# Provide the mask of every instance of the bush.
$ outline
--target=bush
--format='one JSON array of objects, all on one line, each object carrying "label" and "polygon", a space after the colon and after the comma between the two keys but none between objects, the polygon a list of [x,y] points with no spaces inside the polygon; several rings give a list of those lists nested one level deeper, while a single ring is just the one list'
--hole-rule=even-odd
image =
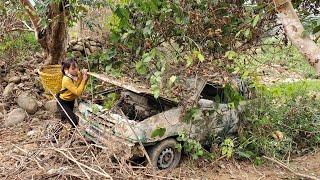
[{"label": "bush", "polygon": [[247,158],[252,159],[259,156],[264,155],[280,158],[284,158],[292,154],[301,154],[309,151],[318,146],[320,142],[320,114],[319,107],[320,109],[319,94],[316,90],[319,89],[319,81],[305,81],[279,85],[272,87],[268,87],[262,86],[258,91],[258,99],[252,101],[244,113],[245,117],[239,131],[239,135],[237,153],[240,158]]},{"label": "bush", "polygon": [[27,33],[11,34],[7,34],[4,38],[2,42],[0,44],[0,56],[3,57],[14,55],[14,57],[25,57],[26,54],[36,51],[40,49],[40,46],[35,38],[34,33],[30,32],[25,32]]}]

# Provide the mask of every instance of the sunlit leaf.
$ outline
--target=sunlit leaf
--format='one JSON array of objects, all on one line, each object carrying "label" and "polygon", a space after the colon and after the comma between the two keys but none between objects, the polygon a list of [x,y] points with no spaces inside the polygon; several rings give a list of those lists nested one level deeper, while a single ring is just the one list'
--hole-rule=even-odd
[{"label": "sunlit leaf", "polygon": [[151,137],[152,138],[158,137],[157,136],[161,138],[165,133],[166,132],[166,128],[160,127],[158,127],[152,132]]}]

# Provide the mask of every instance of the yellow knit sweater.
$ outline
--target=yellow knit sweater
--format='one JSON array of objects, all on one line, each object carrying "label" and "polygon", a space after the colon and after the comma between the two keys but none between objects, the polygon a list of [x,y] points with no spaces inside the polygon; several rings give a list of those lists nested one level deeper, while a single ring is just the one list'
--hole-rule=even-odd
[{"label": "yellow knit sweater", "polygon": [[61,90],[62,90],[66,89],[67,90],[60,94],[60,98],[63,100],[68,101],[72,101],[74,100],[81,95],[85,87],[86,82],[87,81],[83,80],[82,75],[81,73],[78,73],[78,79],[77,81],[73,80],[69,77],[65,76],[63,76],[62,81],[62,86]]}]

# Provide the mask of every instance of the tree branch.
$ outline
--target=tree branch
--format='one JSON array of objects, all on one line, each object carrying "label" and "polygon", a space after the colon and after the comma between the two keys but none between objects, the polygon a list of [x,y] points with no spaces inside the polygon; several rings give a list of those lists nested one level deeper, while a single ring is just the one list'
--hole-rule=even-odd
[{"label": "tree branch", "polygon": [[34,29],[29,26],[25,21],[21,21],[28,29],[34,31]]},{"label": "tree branch", "polygon": [[278,160],[265,156],[262,157],[264,158],[275,163],[279,165],[285,169],[289,171],[295,175],[299,177],[313,180],[319,180],[319,178],[317,177],[304,174],[297,172],[296,172],[284,164]]},{"label": "tree branch", "polygon": [[294,45],[299,49],[300,53],[302,53],[309,62],[310,65],[314,66],[318,74],[320,74],[320,49],[318,45],[307,35],[304,35],[305,30],[290,0],[273,0],[276,9],[278,13],[278,16],[283,25],[286,34],[292,43]]},{"label": "tree branch", "polygon": [[41,28],[39,24],[40,23],[40,19],[32,5],[29,0],[20,0],[20,3],[24,6],[31,21],[35,30],[36,36],[38,39],[38,32],[42,31],[41,30]]}]

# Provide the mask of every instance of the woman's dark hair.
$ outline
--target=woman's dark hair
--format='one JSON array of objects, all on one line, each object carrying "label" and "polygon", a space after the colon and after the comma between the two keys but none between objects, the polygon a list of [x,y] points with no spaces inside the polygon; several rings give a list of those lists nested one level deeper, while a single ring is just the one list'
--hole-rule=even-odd
[{"label": "woman's dark hair", "polygon": [[66,59],[66,60],[62,62],[61,69],[63,75],[65,75],[65,71],[63,70],[68,69],[71,67],[75,67],[77,65],[77,61],[76,58],[70,58]]}]

